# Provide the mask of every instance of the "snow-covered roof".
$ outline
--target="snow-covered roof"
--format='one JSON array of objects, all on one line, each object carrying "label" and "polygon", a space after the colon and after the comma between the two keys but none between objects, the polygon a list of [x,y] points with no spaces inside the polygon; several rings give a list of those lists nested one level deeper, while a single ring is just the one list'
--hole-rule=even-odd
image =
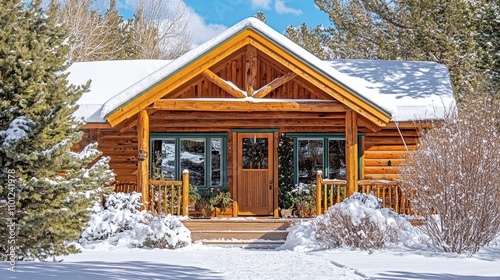
[{"label": "snow-covered roof", "polygon": [[126,60],[122,61],[106,61],[84,62],[73,63],[68,69],[69,74],[68,79],[69,83],[76,85],[80,85],[85,84],[88,80],[92,80],[89,91],[85,92],[78,101],[79,109],[73,114],[78,118],[84,118],[86,122],[106,122],[101,113],[102,108],[105,103],[134,84],[148,76],[155,71],[171,62],[168,60]]},{"label": "snow-covered roof", "polygon": [[314,69],[388,115],[395,121],[442,119],[445,111],[455,105],[448,71],[445,66],[431,62],[385,61],[365,60],[342,60],[322,61],[259,20],[254,18],[248,18],[238,23],[213,39],[172,61],[125,61],[115,62],[109,61],[81,63],[75,63],[70,69],[70,83],[81,84],[89,79],[93,80],[90,92],[84,94],[78,103],[81,107],[75,114],[85,118],[87,122],[105,122],[106,116],[112,113],[150,89],[216,48],[234,36],[248,29],[252,29]]},{"label": "snow-covered roof", "polygon": [[347,76],[344,80],[350,87],[384,108],[390,108],[393,121],[435,120],[441,119],[456,106],[448,70],[444,65],[433,62],[407,61],[365,60],[330,60],[325,62],[332,68]]}]

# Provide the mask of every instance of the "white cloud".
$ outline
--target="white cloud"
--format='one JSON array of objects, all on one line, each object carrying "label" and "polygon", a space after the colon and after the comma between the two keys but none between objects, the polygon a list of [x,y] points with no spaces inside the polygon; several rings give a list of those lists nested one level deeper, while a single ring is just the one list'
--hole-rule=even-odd
[{"label": "white cloud", "polygon": [[295,9],[290,7],[286,7],[285,2],[284,0],[276,0],[275,3],[275,8],[277,13],[280,14],[293,14],[298,15],[302,14],[302,10],[298,9]]},{"label": "white cloud", "polygon": [[192,47],[194,48],[202,44],[218,35],[223,32],[228,28],[221,24],[207,24],[202,16],[198,14],[190,7],[188,7],[189,20],[188,27],[189,32],[193,35],[193,43]]},{"label": "white cloud", "polygon": [[251,4],[252,8],[257,8],[270,9],[271,0],[251,0]]}]

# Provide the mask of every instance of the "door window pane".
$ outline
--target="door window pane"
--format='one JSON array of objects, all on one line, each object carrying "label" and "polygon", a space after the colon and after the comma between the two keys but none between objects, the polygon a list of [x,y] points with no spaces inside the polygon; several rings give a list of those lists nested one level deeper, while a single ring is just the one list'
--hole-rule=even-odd
[{"label": "door window pane", "polygon": [[242,138],[242,161],[243,169],[268,169],[268,138],[257,138]]},{"label": "door window pane", "polygon": [[180,158],[181,170],[187,169],[190,173],[190,184],[197,186],[205,186],[205,139],[180,139]]},{"label": "door window pane", "polygon": [[212,137],[210,146],[211,152],[211,183],[210,187],[213,187],[222,188],[222,178],[221,174],[222,164],[221,160],[222,148],[222,139],[218,138],[213,138]]},{"label": "door window pane", "polygon": [[311,184],[315,183],[316,174],[318,170],[323,170],[323,161],[324,151],[323,140],[313,139],[297,139],[298,173],[298,183]]},{"label": "door window pane", "polygon": [[328,179],[339,179],[346,180],[345,151],[345,140],[333,139],[329,139],[328,156]]}]

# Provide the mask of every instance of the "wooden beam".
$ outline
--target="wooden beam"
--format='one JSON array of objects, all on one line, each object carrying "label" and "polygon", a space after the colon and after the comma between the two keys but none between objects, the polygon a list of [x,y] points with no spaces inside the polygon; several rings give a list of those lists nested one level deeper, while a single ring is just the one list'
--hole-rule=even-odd
[{"label": "wooden beam", "polygon": [[280,77],[275,79],[266,85],[265,85],[256,91],[255,92],[252,96],[252,97],[257,98],[262,98],[266,96],[272,91],[288,82],[293,79],[296,75],[295,73],[291,72]]},{"label": "wooden beam", "polygon": [[307,119],[268,119],[264,121],[262,120],[228,120],[222,119],[215,122],[214,120],[185,120],[177,119],[175,120],[157,120],[150,123],[150,128],[153,129],[165,127],[171,128],[192,127],[207,127],[216,126],[220,128],[256,128],[293,127],[299,126],[300,127],[313,127],[317,126],[322,127],[344,127],[346,121],[342,119],[315,119],[311,120]]},{"label": "wooden beam", "polygon": [[358,118],[358,120],[359,126],[363,126],[367,128],[372,132],[377,132],[381,130],[382,129],[380,126],[376,125],[372,122],[367,119],[363,116],[359,115]]},{"label": "wooden beam", "polygon": [[208,69],[201,73],[209,80],[213,83],[221,88],[233,96],[237,98],[245,98],[246,96],[241,90],[237,89],[236,89],[227,82]]},{"label": "wooden beam", "polygon": [[121,133],[123,133],[127,130],[131,128],[136,125],[137,125],[137,117],[131,117],[131,118],[124,121],[116,126],[115,129]]},{"label": "wooden beam", "polygon": [[80,128],[82,129],[105,129],[112,128],[112,126],[108,123],[87,123]]},{"label": "wooden beam", "polygon": [[[149,201],[149,158],[148,160],[149,152],[149,116],[145,110],[141,110],[138,114],[137,134],[138,136],[138,181],[138,188],[141,189],[142,195],[142,202],[145,203]],[[148,205],[144,204],[145,211],[148,209]]]},{"label": "wooden beam", "polygon": [[178,99],[162,99],[154,102],[153,107],[158,110],[181,111],[218,111],[241,112],[272,112],[276,111],[281,112],[287,111],[304,112],[341,112],[346,111],[346,107],[338,102],[332,101],[269,101],[264,102],[242,101],[234,100],[236,101],[224,100],[220,99],[208,100]]},{"label": "wooden beam", "polygon": [[167,119],[172,120],[178,119],[181,120],[227,120],[234,119],[232,120],[256,119],[260,120],[265,119],[341,119],[345,120],[345,110],[340,112],[218,112],[196,111],[172,111],[160,110],[150,116],[150,122],[157,120]]},{"label": "wooden beam", "polygon": [[247,45],[246,56],[246,65],[245,63],[246,73],[245,82],[247,94],[248,96],[252,96],[256,85],[257,62],[257,51],[255,47],[251,45]]},{"label": "wooden beam", "polygon": [[346,160],[347,190],[347,197],[357,191],[358,174],[359,170],[358,155],[358,142],[357,117],[357,113],[353,111],[347,111],[346,114]]}]

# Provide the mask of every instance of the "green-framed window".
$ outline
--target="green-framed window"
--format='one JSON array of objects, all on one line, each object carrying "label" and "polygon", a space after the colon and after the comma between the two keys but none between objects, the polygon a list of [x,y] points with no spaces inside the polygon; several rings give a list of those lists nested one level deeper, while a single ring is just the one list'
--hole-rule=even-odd
[{"label": "green-framed window", "polygon": [[[286,136],[293,139],[294,177],[294,184],[314,184],[316,180],[316,174],[318,170],[322,170],[324,178],[346,180],[345,135],[342,133],[326,134],[300,133],[288,133]],[[358,138],[361,140],[361,136]]]},{"label": "green-framed window", "polygon": [[187,169],[190,173],[190,184],[197,186],[199,190],[203,191],[211,187],[216,188],[226,188],[226,157],[227,133],[194,134],[182,133],[171,134],[161,133],[154,133],[150,135],[151,142],[150,147],[151,152],[150,159],[150,177],[162,177],[167,180],[180,180],[183,170]]}]

